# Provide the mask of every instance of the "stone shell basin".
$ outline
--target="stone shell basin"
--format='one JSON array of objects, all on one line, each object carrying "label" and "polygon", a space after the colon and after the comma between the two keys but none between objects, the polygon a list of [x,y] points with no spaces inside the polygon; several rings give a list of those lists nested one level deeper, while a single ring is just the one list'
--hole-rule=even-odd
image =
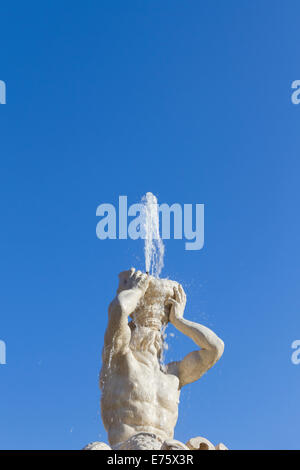
[{"label": "stone shell basin", "polygon": [[162,326],[168,323],[170,308],[170,306],[165,304],[168,298],[174,298],[174,288],[179,286],[178,282],[167,279],[160,279],[149,275],[150,279],[148,287],[143,297],[140,301],[135,311],[131,315],[132,320],[137,325],[155,327],[158,329]]}]

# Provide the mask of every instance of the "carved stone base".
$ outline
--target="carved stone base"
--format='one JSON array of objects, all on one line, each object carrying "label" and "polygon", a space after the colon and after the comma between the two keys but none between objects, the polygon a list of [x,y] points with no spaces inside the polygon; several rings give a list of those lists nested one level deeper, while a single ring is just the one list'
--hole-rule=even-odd
[{"label": "carved stone base", "polygon": [[87,445],[83,450],[186,450],[184,451],[193,450],[229,450],[222,442],[215,446],[208,440],[200,436],[192,438],[185,444],[176,440],[170,439],[163,442],[154,434],[143,432],[136,434],[123,443],[120,444],[112,448],[105,443],[101,442],[94,442]]}]

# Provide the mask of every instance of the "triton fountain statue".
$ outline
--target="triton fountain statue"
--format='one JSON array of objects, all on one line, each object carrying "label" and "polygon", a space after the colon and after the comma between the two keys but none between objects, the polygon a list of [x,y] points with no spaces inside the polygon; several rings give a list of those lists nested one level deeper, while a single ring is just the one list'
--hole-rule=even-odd
[{"label": "triton fountain statue", "polygon": [[[116,296],[109,306],[108,326],[105,335],[100,378],[102,420],[107,431],[110,447],[115,450],[202,449],[216,448],[204,438],[197,437],[184,444],[173,439],[178,413],[179,396],[182,387],[197,380],[218,361],[224,351],[224,345],[221,339],[207,327],[187,320],[183,317],[186,301],[186,297],[181,285],[176,282],[165,279],[159,279],[132,268],[119,274],[119,285]],[[180,361],[163,366],[160,360],[163,347],[162,331],[169,321],[177,330],[191,338],[200,349],[190,353]],[[86,447],[93,450],[111,448],[103,443],[93,443]],[[226,448],[223,444],[219,444],[218,449]]]},{"label": "triton fountain statue", "polygon": [[[157,199],[151,192],[143,198],[145,221],[144,225],[146,274],[132,268],[119,274],[119,284],[115,298],[110,304],[108,314],[108,325],[105,334],[100,377],[102,419],[107,432],[110,446],[100,442],[91,443],[84,449],[91,450],[182,450],[227,449],[223,444],[214,445],[206,439],[201,437],[192,438],[185,444],[174,439],[174,429],[177,421],[179,398],[182,387],[197,380],[216,363],[223,354],[224,343],[216,334],[206,327],[183,318],[187,298],[181,285],[174,281],[159,278],[163,263],[164,246],[160,237]],[[199,349],[190,353],[180,361],[164,365],[162,361],[164,336],[164,331],[168,323],[172,324],[178,331],[192,339]]]}]

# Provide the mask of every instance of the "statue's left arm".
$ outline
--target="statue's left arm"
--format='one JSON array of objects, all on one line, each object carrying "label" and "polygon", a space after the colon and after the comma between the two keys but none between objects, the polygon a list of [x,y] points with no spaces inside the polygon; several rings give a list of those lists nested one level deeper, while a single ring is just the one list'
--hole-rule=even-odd
[{"label": "statue's left arm", "polygon": [[202,325],[185,319],[183,316],[186,300],[185,294],[181,286],[174,289],[175,299],[169,299],[168,301],[171,305],[169,321],[173,324],[175,328],[193,340],[201,349],[190,353],[182,360],[178,362],[173,362],[168,365],[168,372],[173,373],[178,376],[180,383],[180,388],[185,385],[193,382],[197,380],[219,360],[223,353],[224,349],[224,343],[212,330]]}]

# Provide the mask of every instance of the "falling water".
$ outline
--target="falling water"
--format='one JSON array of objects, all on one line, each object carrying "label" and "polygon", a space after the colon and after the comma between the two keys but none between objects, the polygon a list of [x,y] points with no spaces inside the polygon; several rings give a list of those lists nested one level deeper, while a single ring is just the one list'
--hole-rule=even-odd
[{"label": "falling water", "polygon": [[147,192],[145,196],[142,199],[144,219],[144,233],[145,243],[144,247],[146,272],[148,272],[158,279],[164,265],[163,259],[164,257],[164,245],[160,236],[159,227],[159,209],[157,199],[151,192]]}]

